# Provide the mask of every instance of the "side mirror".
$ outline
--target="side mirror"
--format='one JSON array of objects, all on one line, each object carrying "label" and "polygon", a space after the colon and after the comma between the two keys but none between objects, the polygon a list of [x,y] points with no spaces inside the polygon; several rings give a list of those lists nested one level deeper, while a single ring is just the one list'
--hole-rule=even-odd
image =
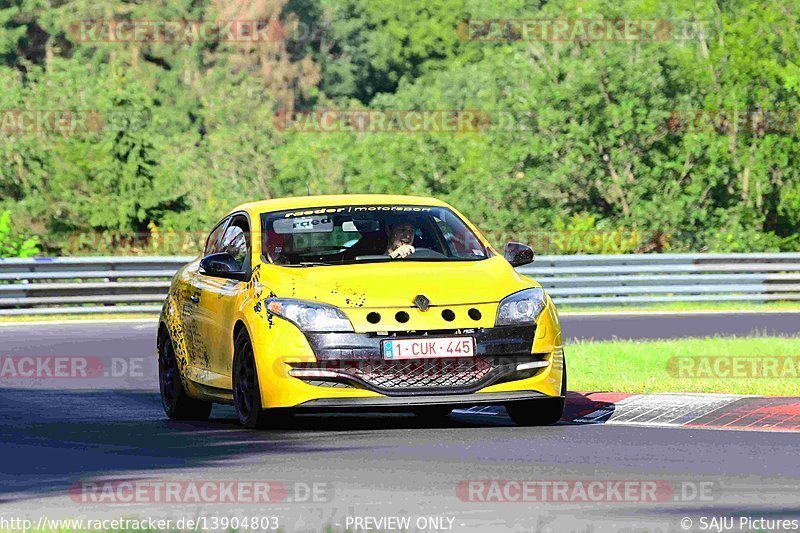
[{"label": "side mirror", "polygon": [[529,246],[516,242],[509,242],[504,245],[504,258],[514,267],[516,267],[532,263],[534,260],[534,252]]},{"label": "side mirror", "polygon": [[203,258],[202,258],[199,265],[201,274],[216,277],[245,281],[247,278],[247,273],[241,270],[241,268],[234,257],[229,252],[213,253]]}]

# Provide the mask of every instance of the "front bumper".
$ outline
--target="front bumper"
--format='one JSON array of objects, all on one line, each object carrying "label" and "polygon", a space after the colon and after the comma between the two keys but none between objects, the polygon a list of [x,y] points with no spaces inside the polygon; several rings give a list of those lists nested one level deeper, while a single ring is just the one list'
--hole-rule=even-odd
[{"label": "front bumper", "polygon": [[[365,389],[389,396],[411,396],[473,393],[494,383],[523,379],[533,376],[551,364],[544,354],[531,354],[535,335],[535,328],[528,325],[459,330],[438,330],[422,332],[364,333],[305,333],[318,361],[313,363],[303,362],[291,364],[289,375],[314,386]],[[421,339],[443,336],[454,338],[474,338],[476,351],[475,356],[468,358],[442,358],[410,360],[383,360],[382,343],[387,340],[406,339]]]},{"label": "front bumper", "polygon": [[[561,332],[555,310],[550,306],[542,314],[535,327],[493,327],[451,330],[412,331],[304,334],[292,324],[280,319],[266,320],[251,327],[263,407],[268,408],[351,408],[355,409],[392,408],[414,405],[471,405],[560,396],[563,359]],[[425,361],[418,373],[423,379],[406,388],[395,383],[376,383],[371,375],[359,375],[358,370],[384,364],[380,341],[391,338],[435,336],[471,336],[476,338],[476,355],[468,360],[485,359],[491,363],[493,373],[480,379],[437,386],[436,380],[428,381],[424,373],[447,359],[433,359]],[[527,369],[527,373],[514,374],[519,364],[536,361],[546,366]],[[305,376],[292,376],[294,369],[312,370]],[[335,374],[315,378],[313,371],[331,371]]]}]

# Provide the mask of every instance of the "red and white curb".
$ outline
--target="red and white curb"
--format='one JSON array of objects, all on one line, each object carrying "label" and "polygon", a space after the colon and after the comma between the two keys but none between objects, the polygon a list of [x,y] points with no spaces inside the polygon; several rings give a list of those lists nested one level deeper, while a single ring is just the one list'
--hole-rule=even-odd
[{"label": "red and white curb", "polygon": [[[800,397],[772,397],[717,394],[686,394],[670,393],[648,394],[606,393],[587,393],[569,392],[566,410],[561,423],[574,424],[590,424],[621,425],[750,431],[800,432]],[[505,411],[499,407],[473,407],[460,412],[468,415],[505,416]]]}]

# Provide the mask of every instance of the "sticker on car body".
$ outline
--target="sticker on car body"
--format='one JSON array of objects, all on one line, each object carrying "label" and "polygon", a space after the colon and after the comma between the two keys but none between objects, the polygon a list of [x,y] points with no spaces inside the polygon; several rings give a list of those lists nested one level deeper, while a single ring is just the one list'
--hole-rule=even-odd
[{"label": "sticker on car body", "polygon": [[313,216],[290,219],[278,219],[273,222],[273,229],[276,233],[281,234],[314,233],[321,232],[332,232],[334,228],[334,224],[333,219],[329,216],[324,215],[322,216]]}]

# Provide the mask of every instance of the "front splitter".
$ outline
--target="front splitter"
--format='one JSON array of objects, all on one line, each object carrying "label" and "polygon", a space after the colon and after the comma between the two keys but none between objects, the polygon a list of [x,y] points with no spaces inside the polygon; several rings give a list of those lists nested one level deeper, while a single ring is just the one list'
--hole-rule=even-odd
[{"label": "front splitter", "polygon": [[457,407],[462,406],[491,405],[503,404],[509,402],[553,398],[542,393],[531,391],[518,391],[514,392],[440,395],[432,396],[412,396],[345,398],[329,398],[310,400],[297,406],[299,410],[307,411],[316,410],[328,410],[353,409],[357,410],[376,409],[392,409],[397,410],[410,407],[423,406],[445,405]]}]

